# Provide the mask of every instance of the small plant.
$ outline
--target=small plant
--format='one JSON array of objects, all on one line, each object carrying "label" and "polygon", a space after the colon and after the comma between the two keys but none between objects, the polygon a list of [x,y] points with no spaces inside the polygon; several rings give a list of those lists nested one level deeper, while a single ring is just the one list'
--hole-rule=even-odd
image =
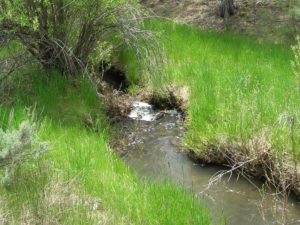
[{"label": "small plant", "polygon": [[47,144],[38,141],[35,132],[36,124],[25,121],[20,124],[19,129],[9,129],[5,131],[0,128],[0,173],[2,169],[2,174],[0,174],[1,182],[5,187],[9,187],[12,183],[15,169],[19,166],[28,161],[33,159],[37,159],[44,153],[49,149]]},{"label": "small plant", "polygon": [[131,95],[134,95],[138,93],[140,89],[141,88],[137,85],[133,84],[134,85],[130,85],[128,89],[128,93]]}]

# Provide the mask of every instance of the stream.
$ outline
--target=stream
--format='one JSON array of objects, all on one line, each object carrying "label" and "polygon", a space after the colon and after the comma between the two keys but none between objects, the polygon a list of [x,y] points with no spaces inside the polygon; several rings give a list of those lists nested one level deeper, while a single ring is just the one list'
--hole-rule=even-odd
[{"label": "stream", "polygon": [[233,225],[291,224],[300,224],[300,204],[293,200],[284,201],[275,195],[270,191],[266,191],[263,196],[257,187],[263,186],[259,181],[252,181],[252,184],[247,180],[236,175],[226,176],[218,183],[206,190],[208,184],[211,177],[224,168],[202,164],[197,164],[181,151],[182,147],[183,137],[185,130],[183,126],[183,119],[180,113],[175,110],[163,111],[155,111],[152,106],[141,102],[136,102],[129,116],[131,118],[123,124],[128,144],[126,155],[122,158],[145,179],[164,180],[170,180],[178,185],[182,185],[188,190],[195,193],[198,198],[205,202],[212,214],[214,223],[218,223],[221,217],[225,218],[226,224]]}]

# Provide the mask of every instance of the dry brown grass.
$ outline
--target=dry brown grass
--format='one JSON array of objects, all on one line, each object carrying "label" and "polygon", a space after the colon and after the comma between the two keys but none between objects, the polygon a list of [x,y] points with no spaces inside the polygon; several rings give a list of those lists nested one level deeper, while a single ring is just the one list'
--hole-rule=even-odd
[{"label": "dry brown grass", "polygon": [[77,184],[79,183],[75,180],[67,182],[64,182],[62,178],[53,178],[44,189],[44,194],[40,199],[36,207],[32,207],[28,204],[22,205],[20,214],[18,218],[13,209],[6,206],[7,202],[5,198],[0,198],[0,225],[12,224],[25,225],[32,225],[36,224],[49,225],[74,224],[84,224],[88,221],[92,224],[111,224],[107,214],[101,207],[101,201],[98,199],[88,197]]},{"label": "dry brown grass", "polygon": [[8,211],[6,205],[5,199],[2,197],[0,197],[0,225],[4,225],[8,224]]},{"label": "dry brown grass", "polygon": [[243,143],[228,143],[228,139],[217,145],[208,145],[205,151],[196,154],[191,151],[190,155],[195,159],[201,162],[224,165],[231,169],[224,171],[222,171],[211,179],[209,186],[211,186],[220,181],[223,176],[237,172],[251,181],[253,177],[265,180],[267,185],[275,189],[277,194],[284,197],[289,196],[292,192],[300,197],[300,170],[299,165],[295,166],[289,153],[278,153],[272,149],[268,135],[264,134],[260,134]]}]

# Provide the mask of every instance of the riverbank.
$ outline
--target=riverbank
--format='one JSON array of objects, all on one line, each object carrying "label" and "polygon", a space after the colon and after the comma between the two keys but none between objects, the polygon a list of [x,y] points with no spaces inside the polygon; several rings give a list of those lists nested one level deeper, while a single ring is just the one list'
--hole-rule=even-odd
[{"label": "riverbank", "polygon": [[126,144],[127,153],[122,157],[131,167],[137,171],[140,176],[157,180],[170,180],[176,184],[183,185],[186,189],[194,192],[198,198],[203,199],[213,213],[213,224],[218,224],[219,219],[224,217],[224,223],[232,225],[275,224],[298,224],[300,217],[299,212],[300,206],[294,199],[278,198],[272,189],[265,188],[264,194],[261,190],[265,185],[256,179],[248,180],[235,173],[226,175],[212,186],[209,185],[215,176],[228,168],[224,167],[202,163],[198,163],[193,160],[186,154],[182,152],[182,139],[185,132],[182,114],[176,110],[157,110],[152,106],[144,102],[136,102],[130,114],[131,119],[123,120],[120,126],[124,137],[122,143]]},{"label": "riverbank", "polygon": [[31,161],[24,164],[16,172],[12,185],[7,189],[0,185],[0,224],[147,224],[210,224],[210,217],[204,206],[182,188],[170,184],[146,181],[141,181],[135,173],[131,171],[109,146],[109,141],[114,133],[105,114],[105,106],[87,80],[83,79],[71,83],[57,73],[46,75],[41,71],[31,69],[27,72],[23,70],[13,84],[18,86],[9,86],[3,93],[10,93],[10,98],[5,98],[0,109],[0,120],[1,128],[7,131],[17,128],[22,121],[33,118],[37,126],[37,138],[48,143],[51,150],[39,161]]},{"label": "riverbank", "polygon": [[[190,93],[187,112],[185,143],[188,150],[195,159],[210,163],[224,164],[230,166],[237,166],[251,176],[263,177],[270,184],[278,188],[299,193],[300,184],[299,179],[299,127],[291,125],[291,121],[298,121],[298,103],[299,97],[296,90],[298,82],[291,69],[291,62],[293,57],[290,47],[266,42],[261,43],[227,33],[204,32],[195,27],[180,25],[169,22],[153,21],[146,26],[150,29],[163,33],[162,41],[167,59],[167,64],[164,69],[166,75],[162,77],[158,75],[152,74],[142,82],[151,89],[161,93],[160,88],[165,85],[172,84],[178,89],[188,87]],[[138,62],[130,61],[130,69],[127,76],[134,76],[132,67],[139,68]]]}]

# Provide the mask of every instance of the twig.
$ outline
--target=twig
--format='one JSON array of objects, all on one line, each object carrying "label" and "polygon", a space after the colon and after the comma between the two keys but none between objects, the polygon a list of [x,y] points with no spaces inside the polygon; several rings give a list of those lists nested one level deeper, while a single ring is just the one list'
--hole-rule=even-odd
[{"label": "twig", "polygon": [[240,162],[233,165],[230,170],[223,170],[219,171],[214,175],[211,177],[208,184],[204,190],[198,193],[200,195],[204,193],[210,189],[211,187],[215,185],[221,181],[223,177],[229,174],[228,182],[231,178],[234,172],[235,172],[245,166],[245,165],[250,163],[256,160],[257,160],[257,158],[253,158],[244,162]]}]

